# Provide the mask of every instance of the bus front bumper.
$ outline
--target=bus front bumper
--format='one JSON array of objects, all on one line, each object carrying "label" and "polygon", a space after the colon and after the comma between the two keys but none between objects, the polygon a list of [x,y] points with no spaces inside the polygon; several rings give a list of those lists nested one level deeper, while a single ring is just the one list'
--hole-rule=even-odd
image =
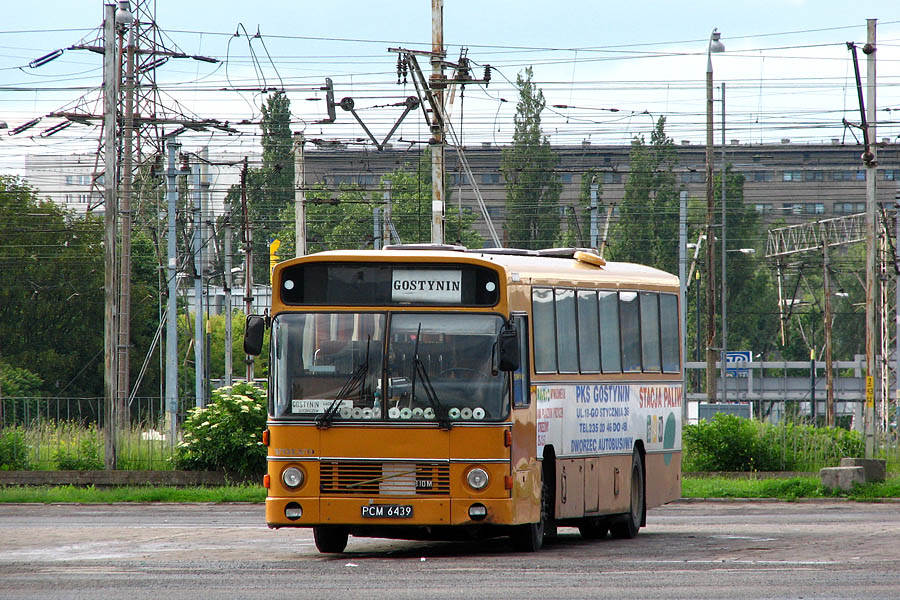
[{"label": "bus front bumper", "polygon": [[387,498],[383,497],[375,498],[307,498],[267,497],[266,502],[266,522],[270,528],[291,527],[310,527],[318,525],[361,526],[398,526],[415,527],[482,524],[503,525],[514,524],[513,504],[510,499],[466,498]]}]

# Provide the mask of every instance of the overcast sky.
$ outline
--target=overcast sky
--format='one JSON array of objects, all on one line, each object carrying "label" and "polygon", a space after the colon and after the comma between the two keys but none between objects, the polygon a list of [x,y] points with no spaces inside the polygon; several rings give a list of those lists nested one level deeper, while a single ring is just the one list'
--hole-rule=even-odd
[{"label": "overcast sky", "polygon": [[[530,64],[548,105],[542,123],[553,144],[626,143],[635,135],[647,134],[653,121],[663,115],[673,139],[704,143],[706,50],[711,29],[720,29],[727,52],[713,56],[717,101],[725,81],[727,138],[746,143],[776,142],[785,137],[802,144],[854,139],[841,120],[860,120],[848,40],[864,44],[866,18],[878,18],[878,138],[897,138],[900,128],[892,124],[893,108],[900,111],[900,11],[895,3],[866,1],[592,2],[555,1],[476,2],[446,0],[444,11],[444,40],[453,61],[465,46],[479,76],[485,63],[494,66],[489,87],[467,86],[453,106],[453,125],[464,143],[509,143],[516,100],[515,76]],[[352,142],[366,136],[350,114],[339,110],[335,125],[313,124],[326,115],[319,88],[328,76],[334,80],[336,98],[353,97],[361,117],[379,140],[385,136],[403,109],[392,105],[415,93],[412,84],[396,85],[396,57],[388,47],[429,48],[431,36],[431,1],[421,0],[396,2],[194,1],[157,0],[156,17],[166,47],[221,60],[217,65],[187,59],[171,60],[156,72],[168,109],[233,123],[257,119],[266,96],[256,89],[285,87],[292,102],[293,128],[311,137]],[[80,105],[88,112],[99,112],[102,56],[82,50],[69,50],[45,67],[29,68],[29,62],[54,50],[97,39],[102,18],[102,2],[95,0],[47,0],[8,7],[0,24],[0,117],[11,129],[36,117],[45,117],[35,128],[14,136],[0,134],[0,172],[20,169],[22,154],[89,152],[98,134],[97,128],[76,124],[48,138],[40,134],[59,121],[45,115]],[[258,146],[258,129],[245,125],[240,135],[198,134],[184,143],[209,144],[214,150],[246,152]],[[406,118],[393,141],[399,143],[428,139],[421,112]],[[716,141],[720,140],[720,102],[716,103]],[[859,54],[865,84],[865,55]]]}]

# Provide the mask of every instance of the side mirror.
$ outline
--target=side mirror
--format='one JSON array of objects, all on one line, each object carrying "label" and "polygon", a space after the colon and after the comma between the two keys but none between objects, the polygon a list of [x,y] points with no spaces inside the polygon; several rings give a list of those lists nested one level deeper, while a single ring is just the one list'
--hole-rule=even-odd
[{"label": "side mirror", "polygon": [[265,327],[265,320],[263,316],[255,315],[251,315],[247,317],[245,329],[244,343],[243,345],[245,353],[252,356],[256,356],[260,354],[262,350]]},{"label": "side mirror", "polygon": [[506,326],[499,332],[497,340],[498,368],[501,371],[509,372],[517,370],[520,364],[520,359],[518,335],[517,330],[511,326]]}]

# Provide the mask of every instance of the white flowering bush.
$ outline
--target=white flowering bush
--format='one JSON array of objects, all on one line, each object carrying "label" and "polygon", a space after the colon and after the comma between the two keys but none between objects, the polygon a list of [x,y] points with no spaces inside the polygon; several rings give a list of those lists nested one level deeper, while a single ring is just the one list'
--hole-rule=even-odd
[{"label": "white flowering bush", "polygon": [[238,383],[232,386],[220,388],[213,392],[209,405],[202,409],[191,409],[183,425],[183,439],[178,445],[173,459],[176,469],[193,470],[212,470],[223,471],[230,477],[237,480],[247,480],[259,477],[265,472],[267,451],[262,442],[262,433],[266,426],[266,392],[248,383]]}]

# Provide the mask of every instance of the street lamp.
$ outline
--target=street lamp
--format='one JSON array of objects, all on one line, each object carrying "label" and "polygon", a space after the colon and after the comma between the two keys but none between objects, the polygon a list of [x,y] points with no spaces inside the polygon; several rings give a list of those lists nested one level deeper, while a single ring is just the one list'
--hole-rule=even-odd
[{"label": "street lamp", "polygon": [[714,266],[715,262],[713,223],[715,204],[713,193],[712,153],[713,149],[713,74],[711,54],[724,51],[724,45],[720,40],[721,36],[717,29],[713,29],[708,45],[707,59],[706,84],[707,105],[706,110],[707,123],[706,140],[706,188],[707,210],[706,220],[707,246],[707,314],[708,318],[707,333],[707,400],[715,399],[716,383],[715,363],[717,355],[715,344],[715,321],[716,303]]}]

